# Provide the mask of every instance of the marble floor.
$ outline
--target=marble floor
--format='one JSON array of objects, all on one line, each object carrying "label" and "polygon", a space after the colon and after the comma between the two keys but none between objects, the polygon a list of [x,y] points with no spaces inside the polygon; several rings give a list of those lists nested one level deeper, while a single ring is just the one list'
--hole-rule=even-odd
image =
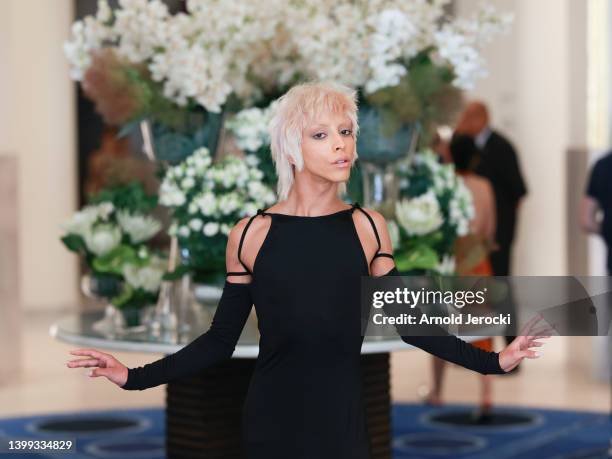
[{"label": "marble floor", "polygon": [[[76,347],[55,340],[49,334],[50,325],[69,310],[54,312],[34,312],[23,315],[20,322],[24,325],[16,340],[9,343],[0,336],[0,346],[9,346],[19,351],[21,356],[17,370],[0,378],[0,417],[19,416],[100,409],[164,406],[165,386],[142,391],[124,391],[103,378],[88,378],[86,369],[68,369],[65,364],[71,357],[67,351]],[[494,399],[497,404],[610,412],[612,405],[609,382],[597,378],[593,369],[594,360],[601,357],[602,341],[598,345],[589,337],[553,337],[548,340],[541,359],[526,361],[518,375],[494,377]],[[417,402],[431,381],[429,356],[420,349],[394,352],[392,359],[392,394],[395,401]],[[477,403],[479,391],[478,375],[454,365],[449,365],[443,395],[447,402]],[[115,356],[130,368],[158,359],[162,354],[147,354],[116,352]],[[496,345],[501,346],[501,339],[497,338]]]}]

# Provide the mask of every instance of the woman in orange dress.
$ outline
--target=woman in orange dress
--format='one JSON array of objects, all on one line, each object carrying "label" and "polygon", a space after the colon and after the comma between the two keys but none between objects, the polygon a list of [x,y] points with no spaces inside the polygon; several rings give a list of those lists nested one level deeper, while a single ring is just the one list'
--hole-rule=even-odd
[{"label": "woman in orange dress", "polygon": [[[475,174],[472,167],[478,157],[478,150],[471,137],[462,135],[453,136],[450,146],[450,151],[457,173],[463,180],[473,197],[474,215],[470,223],[470,231],[468,235],[458,238],[455,245],[456,275],[461,276],[491,276],[493,273],[489,258],[489,253],[494,247],[494,243],[496,224],[496,211],[493,190],[491,185],[487,179]],[[426,401],[432,405],[440,405],[445,362],[438,358],[434,357],[433,363],[434,385]],[[480,415],[486,415],[492,406],[492,392],[490,376],[481,375],[481,392]],[[471,343],[475,346],[487,351],[492,351],[492,338],[487,338]]]}]

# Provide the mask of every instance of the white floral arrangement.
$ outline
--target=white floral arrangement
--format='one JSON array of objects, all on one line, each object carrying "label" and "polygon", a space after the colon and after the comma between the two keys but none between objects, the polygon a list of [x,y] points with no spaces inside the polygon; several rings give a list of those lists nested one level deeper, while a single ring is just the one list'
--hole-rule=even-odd
[{"label": "white floral arrangement", "polygon": [[[73,215],[62,227],[64,233],[61,240],[69,250],[83,256],[93,276],[111,277],[121,283],[121,288],[110,302],[118,308],[130,307],[140,308],[155,302],[167,262],[163,256],[150,250],[147,244],[162,228],[161,222],[149,215],[134,209],[117,207],[113,201],[102,200],[84,207]],[[137,186],[126,190],[141,189]]]},{"label": "white floral arrangement", "polygon": [[412,158],[401,161],[398,165],[397,172],[399,178],[400,198],[395,204],[395,217],[389,225],[395,252],[396,263],[400,271],[435,272],[441,274],[452,274],[455,268],[453,247],[457,237],[465,236],[469,230],[469,223],[475,214],[471,194],[452,164],[441,164],[436,154],[429,150],[414,154]]},{"label": "white floral arrangement", "polygon": [[178,238],[183,260],[180,273],[191,272],[197,282],[216,281],[225,271],[225,250],[228,236],[232,228],[239,219],[254,215],[258,210],[276,202],[276,196],[272,189],[262,182],[263,173],[258,168],[259,159],[253,155],[246,155],[245,160],[229,154],[214,164],[207,148],[203,147],[198,149],[181,163],[167,169],[160,188],[160,204],[171,208],[173,220],[168,233]]},{"label": "white floral arrangement", "polygon": [[266,93],[279,93],[293,83],[307,79],[328,79],[364,89],[366,94],[397,85],[409,70],[408,62],[420,53],[428,52],[438,64],[452,70],[456,87],[472,89],[475,79],[486,74],[479,48],[495,35],[506,30],[513,17],[508,14],[499,14],[489,6],[484,6],[474,17],[453,19],[446,16],[445,8],[451,0],[406,1],[402,0],[341,0],[331,3],[325,0],[307,0],[296,2],[277,0],[250,1],[186,0],[186,13],[170,14],[166,5],[159,0],[119,0],[119,8],[112,11],[106,0],[99,0],[97,14],[74,22],[70,39],[65,43],[64,50],[71,67],[71,78],[81,81],[92,63],[92,52],[111,48],[121,60],[135,66],[143,66],[152,80],[160,85],[163,96],[182,107],[194,102],[211,112],[219,112],[231,94],[235,94],[246,106]]}]

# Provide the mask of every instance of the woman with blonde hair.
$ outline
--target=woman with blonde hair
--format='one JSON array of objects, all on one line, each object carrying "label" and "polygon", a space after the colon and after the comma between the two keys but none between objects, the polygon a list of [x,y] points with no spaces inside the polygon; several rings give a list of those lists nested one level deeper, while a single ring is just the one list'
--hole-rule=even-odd
[{"label": "woman with blonde hair", "polygon": [[[277,458],[366,459],[371,457],[364,409],[360,363],[361,335],[360,280],[363,275],[379,276],[399,274],[394,265],[390,238],[384,217],[376,211],[344,203],[341,197],[356,158],[357,112],[355,91],[342,85],[326,82],[310,82],[293,87],[280,99],[270,125],[272,154],[278,174],[278,203],[238,222],[229,235],[226,254],[227,279],[210,329],[178,352],[138,368],[127,368],[112,356],[93,349],[79,349],[71,353],[88,357],[70,362],[69,367],[95,367],[91,376],[104,376],[125,390],[141,390],[193,375],[218,362],[230,358],[253,305],[256,310],[260,333],[259,354],[244,406],[242,431],[245,457],[252,459]],[[518,365],[523,358],[535,358],[537,353],[527,348],[538,345],[535,336],[521,338],[500,353],[482,351],[450,335],[436,338],[403,336],[403,340],[434,354],[482,373],[503,373]]]}]

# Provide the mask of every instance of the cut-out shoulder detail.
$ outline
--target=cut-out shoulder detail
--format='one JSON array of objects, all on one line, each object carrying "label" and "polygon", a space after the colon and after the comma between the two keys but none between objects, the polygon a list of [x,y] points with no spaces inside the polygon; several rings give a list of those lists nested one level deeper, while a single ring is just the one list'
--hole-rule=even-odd
[{"label": "cut-out shoulder detail", "polygon": [[[245,270],[244,272],[231,271],[231,274],[228,271],[227,276],[232,275],[244,276],[249,275],[254,277],[255,268],[259,254],[271,230],[272,222],[270,217],[269,224],[266,229],[266,235],[261,238],[262,242],[254,258],[247,255],[246,261],[243,257],[247,240],[249,248],[254,247],[250,244],[253,239],[257,240],[262,231],[264,223],[254,225],[254,222],[258,216],[268,216],[271,215],[261,209],[258,209],[256,214],[249,217],[245,225],[244,221],[246,218],[241,221],[243,226],[240,236],[238,246],[236,253],[237,260]],[[251,269],[247,264],[247,262],[253,260],[251,264]]]},{"label": "cut-out shoulder detail", "polygon": [[[358,203],[354,203],[354,209],[359,209],[358,218],[353,217],[353,222],[358,235],[364,257],[364,261],[368,268],[368,275],[373,276],[383,272],[382,269],[387,270],[394,265],[394,259],[392,246],[386,228],[386,221],[383,215],[372,209],[365,209],[360,207]],[[387,258],[392,261],[384,261],[380,258]],[[372,234],[373,234],[376,242],[372,241]]]}]

